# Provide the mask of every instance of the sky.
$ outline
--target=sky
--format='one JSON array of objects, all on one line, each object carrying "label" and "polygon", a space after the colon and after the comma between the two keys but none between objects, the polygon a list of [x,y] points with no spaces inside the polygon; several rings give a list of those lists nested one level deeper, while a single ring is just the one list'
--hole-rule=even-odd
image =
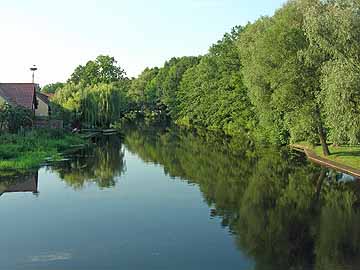
[{"label": "sky", "polygon": [[146,67],[162,66],[164,62],[172,57],[188,56],[205,54],[210,46],[218,40],[235,25],[244,25],[264,15],[271,15],[284,4],[286,0],[0,0],[0,82],[31,82],[31,73],[28,69],[35,64],[38,68],[35,77],[36,82],[42,85],[59,81],[66,81],[72,72],[78,65],[83,64],[101,54],[114,56],[121,67],[125,69],[129,77],[135,77]]}]

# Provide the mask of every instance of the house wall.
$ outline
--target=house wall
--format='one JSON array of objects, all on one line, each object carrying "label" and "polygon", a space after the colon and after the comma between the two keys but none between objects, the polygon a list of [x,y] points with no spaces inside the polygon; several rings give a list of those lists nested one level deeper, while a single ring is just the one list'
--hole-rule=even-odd
[{"label": "house wall", "polygon": [[35,116],[44,117],[48,117],[49,115],[49,109],[48,104],[45,103],[45,102],[38,98],[37,100],[38,102],[38,107],[35,111]]}]

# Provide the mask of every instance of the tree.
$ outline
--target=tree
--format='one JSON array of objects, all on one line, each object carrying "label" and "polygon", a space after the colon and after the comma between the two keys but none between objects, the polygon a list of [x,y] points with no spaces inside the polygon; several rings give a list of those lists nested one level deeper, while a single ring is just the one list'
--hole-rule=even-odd
[{"label": "tree", "polygon": [[126,74],[124,70],[118,65],[114,57],[107,56],[103,55],[99,55],[94,61],[88,61],[85,66],[79,65],[72,74],[68,82],[69,83],[79,84],[80,83],[86,86],[101,83],[111,83],[119,81],[125,79]]},{"label": "tree", "polygon": [[25,108],[18,106],[13,106],[7,103],[3,103],[5,104],[0,105],[0,131],[3,130],[7,130],[12,133],[14,133],[18,132],[21,128],[30,127],[32,126],[32,112],[29,110]]},{"label": "tree", "polygon": [[242,65],[242,60],[238,53],[236,42],[243,32],[243,27],[235,27],[232,32],[224,35],[223,39],[211,47],[208,54],[202,57],[199,64],[188,69],[183,76],[177,96],[177,123],[184,125],[192,125],[214,130],[221,130],[233,135],[238,134],[247,134],[253,127],[253,122],[252,107],[247,96],[247,90],[243,82],[243,78],[241,73]]},{"label": "tree", "polygon": [[360,118],[358,117],[360,112],[360,44],[360,2],[353,0],[329,0],[325,1],[315,1],[308,9],[305,18],[305,33],[310,42],[310,46],[307,52],[311,61],[315,61],[319,62],[319,69],[321,73],[321,94],[319,98],[323,107],[326,123],[330,129],[330,137],[335,144],[346,143],[350,143],[355,144],[360,142]]},{"label": "tree", "polygon": [[329,153],[321,103],[318,98],[321,90],[319,68],[315,62],[308,64],[302,52],[309,48],[309,43],[303,30],[305,12],[302,1],[290,1],[271,18],[262,18],[254,23],[247,26],[244,34],[240,36],[239,48],[243,61],[243,72],[246,84],[249,90],[249,96],[256,110],[261,128],[261,135],[271,142],[284,143],[291,141],[297,141],[306,140],[314,143],[320,140],[325,156]]},{"label": "tree", "polygon": [[147,68],[140,74],[138,78],[134,80],[128,94],[136,104],[137,109],[150,114],[154,113],[156,114],[165,116],[165,118],[172,117],[173,120],[176,119],[176,112],[178,103],[177,94],[183,75],[187,70],[199,62],[199,57],[183,57],[179,58],[173,58],[166,62],[162,68]]},{"label": "tree", "polygon": [[180,84],[186,71],[199,63],[201,57],[182,57],[180,58],[173,58],[166,62],[164,66],[160,71],[156,79],[156,84],[158,88],[159,95],[161,104],[163,104],[166,108],[168,115],[172,117],[172,119],[176,119],[178,111],[177,111],[179,103],[177,96],[179,90]]},{"label": "tree", "polygon": [[56,93],[53,99],[53,102],[61,106],[67,114],[72,114],[72,120],[79,121],[90,126],[108,128],[113,123],[120,119],[129,109],[129,101],[127,95],[130,82],[128,79],[114,83],[107,84],[105,83],[101,83],[94,85],[84,86],[81,84],[68,83]]},{"label": "tree", "polygon": [[128,99],[126,95],[127,85],[123,83],[111,84],[107,84],[103,83],[101,84],[93,85],[85,88],[81,99],[80,104],[81,120],[85,123],[91,126],[106,128],[109,128],[111,124],[115,122],[125,115],[128,109]]},{"label": "tree", "polygon": [[156,91],[156,87],[154,87],[154,81],[153,81],[158,74],[160,70],[156,67],[154,68],[147,68],[139,75],[137,79],[133,80],[130,88],[128,93],[130,98],[136,103],[139,110],[143,110],[147,108],[151,110],[151,109],[155,109],[158,97]]},{"label": "tree", "polygon": [[46,85],[41,88],[41,91],[42,93],[55,94],[57,90],[62,89],[60,88],[64,87],[65,83],[57,82],[58,83],[53,83]]}]

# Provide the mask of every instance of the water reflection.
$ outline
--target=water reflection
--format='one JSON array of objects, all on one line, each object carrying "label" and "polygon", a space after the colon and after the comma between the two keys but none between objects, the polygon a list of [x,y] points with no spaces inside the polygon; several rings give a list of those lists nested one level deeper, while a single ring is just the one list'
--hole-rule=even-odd
[{"label": "water reflection", "polygon": [[38,189],[38,172],[36,171],[34,172],[30,172],[25,174],[21,174],[4,176],[0,176],[0,196],[4,194],[5,193],[19,193],[30,192],[37,196],[39,194]]},{"label": "water reflection", "polygon": [[[82,188],[89,183],[95,184],[100,188],[109,188],[117,185],[121,175],[126,171],[125,152],[124,147],[146,162],[161,165],[165,173],[178,181],[185,181],[198,185],[209,208],[209,218],[217,217],[221,219],[221,226],[226,227],[233,236],[238,249],[254,261],[254,269],[262,270],[293,269],[357,269],[360,262],[360,185],[359,181],[342,174],[327,170],[308,163],[302,155],[283,149],[271,149],[261,147],[241,138],[232,139],[208,133],[193,132],[157,127],[155,129],[145,126],[125,129],[125,141],[116,136],[104,138],[98,142],[96,147],[84,150],[69,161],[51,168],[68,185],[77,190]],[[0,177],[0,195],[6,192],[38,192],[37,172],[14,177]],[[162,226],[161,220],[157,226]]]},{"label": "water reflection", "polygon": [[88,183],[94,183],[101,188],[110,188],[115,186],[119,178],[126,170],[126,166],[124,158],[124,150],[122,147],[122,142],[120,136],[107,136],[101,138],[96,142],[96,146],[79,151],[77,154],[72,156],[70,160],[52,167],[52,170],[57,172],[60,178],[68,185],[75,189],[81,189]]},{"label": "water reflection", "polygon": [[198,184],[211,210],[209,216],[219,216],[222,220],[222,226],[227,226],[234,235],[238,248],[253,258],[257,269],[354,269],[360,262],[360,218],[359,209],[360,187],[359,182],[344,175],[328,171],[308,163],[303,157],[286,149],[264,149],[250,144],[243,140],[225,138],[208,134],[200,134],[165,129],[161,131],[143,127],[141,130],[134,128],[126,132],[125,143],[126,147],[145,161],[163,165],[165,173],[173,177],[180,177],[192,183]]}]

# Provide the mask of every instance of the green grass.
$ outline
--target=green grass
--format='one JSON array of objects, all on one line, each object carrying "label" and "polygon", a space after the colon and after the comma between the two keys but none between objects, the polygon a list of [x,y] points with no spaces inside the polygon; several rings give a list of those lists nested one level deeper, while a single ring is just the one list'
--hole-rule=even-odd
[{"label": "green grass", "polygon": [[330,155],[331,156],[324,156],[323,153],[322,148],[319,144],[319,146],[313,146],[309,143],[305,142],[299,142],[301,143],[297,143],[297,144],[312,150],[319,156],[339,163],[345,165],[349,166],[355,169],[360,169],[360,145],[358,146],[335,146],[329,145]]},{"label": "green grass", "polygon": [[61,153],[74,145],[84,144],[84,140],[78,135],[68,133],[58,130],[36,130],[20,134],[0,134],[0,170],[5,171],[19,171],[39,167],[45,160],[49,158],[53,160],[60,159],[61,157]]},{"label": "green grass", "polygon": [[[331,160],[351,167],[356,169],[360,169],[360,146],[329,146],[330,154],[331,152],[330,156],[325,157]],[[324,157],[322,150],[322,146],[317,146],[313,148],[313,149],[316,154],[322,157]]]}]

